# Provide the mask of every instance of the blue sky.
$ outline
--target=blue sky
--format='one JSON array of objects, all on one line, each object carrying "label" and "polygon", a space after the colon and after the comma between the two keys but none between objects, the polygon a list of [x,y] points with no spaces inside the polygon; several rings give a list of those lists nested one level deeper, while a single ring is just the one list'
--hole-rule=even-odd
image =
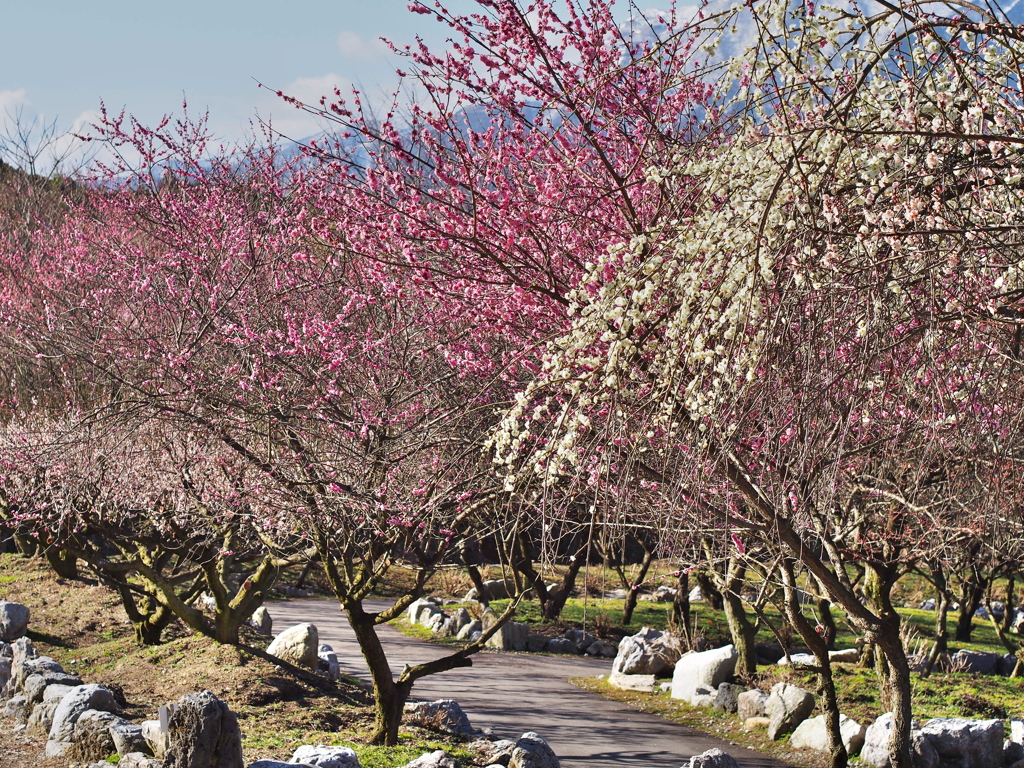
[{"label": "blue sky", "polygon": [[[111,111],[123,108],[148,122],[179,109],[184,94],[195,113],[208,108],[212,127],[219,136],[229,139],[242,135],[254,114],[273,119],[276,128],[297,138],[315,131],[312,121],[256,86],[254,79],[308,99],[337,85],[361,84],[369,94],[394,88],[396,59],[378,42],[381,35],[405,44],[418,35],[442,45],[448,28],[424,16],[406,11],[406,0],[180,0],[168,3],[151,0],[1,0],[0,13],[5,31],[0,49],[0,114],[20,106],[27,117],[40,114],[67,127],[89,121],[103,100]],[[476,5],[470,0],[452,0],[448,5],[453,11],[468,11]]]},{"label": "blue sky", "polygon": [[[305,100],[314,100],[337,84],[344,90],[357,83],[373,101],[380,103],[397,82],[393,72],[399,61],[378,41],[382,35],[404,45],[420,35],[433,45],[443,46],[450,30],[427,16],[409,13],[406,0],[103,0],[0,0],[4,32],[0,53],[0,124],[7,112],[21,108],[26,118],[57,119],[59,127],[82,130],[95,116],[102,99],[113,112],[124,108],[148,124],[179,110],[184,94],[194,115],[208,109],[214,134],[229,141],[243,136],[255,115],[272,120],[275,128],[291,138],[304,138],[317,131],[315,120],[282,103],[269,91],[257,89],[255,79]],[[477,8],[473,0],[449,0],[448,7],[455,12],[469,12]],[[1024,20],[1024,0],[1007,0],[1015,21]]]}]

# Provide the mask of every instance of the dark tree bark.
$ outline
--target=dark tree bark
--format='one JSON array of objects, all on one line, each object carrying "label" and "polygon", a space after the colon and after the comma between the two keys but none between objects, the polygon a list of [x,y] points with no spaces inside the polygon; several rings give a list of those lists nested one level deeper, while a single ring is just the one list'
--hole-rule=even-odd
[{"label": "dark tree bark", "polygon": [[817,664],[818,690],[829,743],[829,768],[847,768],[849,756],[842,739],[840,727],[840,708],[829,656],[829,648],[825,639],[819,635],[803,613],[792,559],[786,558],[782,564],[781,571],[783,578],[785,601],[785,612],[788,620],[814,655]]}]

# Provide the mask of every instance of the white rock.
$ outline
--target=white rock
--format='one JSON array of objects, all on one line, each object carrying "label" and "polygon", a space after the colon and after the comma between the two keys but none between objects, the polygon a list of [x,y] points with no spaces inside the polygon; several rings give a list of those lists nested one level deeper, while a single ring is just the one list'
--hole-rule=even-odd
[{"label": "white rock", "polygon": [[612,672],[607,679],[609,684],[613,687],[624,690],[631,690],[647,692],[653,692],[656,684],[656,675],[623,674],[616,672]]},{"label": "white rock", "polygon": [[[824,715],[803,720],[794,731],[790,739],[790,745],[796,748],[809,749],[825,752],[829,752],[828,735]],[[863,746],[866,728],[850,718],[840,714],[840,731],[842,740],[850,757],[858,754]]]},{"label": "white rock", "polygon": [[423,624],[432,616],[441,612],[440,608],[433,602],[429,600],[421,598],[410,604],[407,610],[407,617],[410,623],[415,624]]},{"label": "white rock", "polygon": [[508,768],[561,768],[560,762],[554,752],[546,742],[536,732],[527,732],[517,741],[510,758]]},{"label": "white rock", "polygon": [[406,764],[405,768],[459,768],[459,762],[454,758],[450,756],[442,750],[435,750],[437,751],[422,754],[421,756]]},{"label": "white rock", "polygon": [[775,740],[786,734],[791,732],[804,720],[808,717],[815,707],[815,697],[807,691],[791,684],[780,682],[773,686],[765,707],[767,716],[770,721],[768,729],[768,735],[770,739]]},{"label": "white rock", "polygon": [[624,674],[649,674],[660,675],[672,669],[682,655],[682,648],[678,639],[673,635],[644,626],[637,634],[625,637],[620,641],[617,654],[613,662],[612,671]]},{"label": "white rock", "polygon": [[316,766],[320,768],[359,768],[360,764],[355,751],[349,748],[339,746],[305,745],[299,747],[293,754],[290,759],[292,763]]},{"label": "white rock", "polygon": [[976,720],[960,718],[936,718],[926,722],[919,731],[927,739],[938,754],[944,768],[997,768],[1003,764],[1003,747],[1004,727],[1002,719]]},{"label": "white rock", "polygon": [[718,686],[734,673],[738,654],[734,646],[731,644],[724,647],[698,653],[690,653],[680,658],[676,663],[673,675],[671,697],[677,699],[681,699],[691,704],[699,689],[705,688],[710,690],[713,697],[717,690]]},{"label": "white rock", "polygon": [[143,722],[141,727],[143,737],[154,756],[161,759],[165,756],[170,746],[170,736],[169,732],[162,732],[159,720],[149,720]]},{"label": "white rock", "polygon": [[28,607],[17,602],[0,601],[0,641],[11,643],[25,636],[30,618],[30,611]]},{"label": "white rock", "polygon": [[407,723],[461,736],[472,736],[479,732],[471,726],[469,719],[456,700],[450,699],[443,699],[430,702],[408,702],[404,708],[404,719]]},{"label": "white rock", "polygon": [[738,763],[727,753],[718,748],[714,748],[699,755],[692,756],[687,768],[739,768]]},{"label": "white rock", "polygon": [[272,630],[273,622],[270,614],[265,606],[259,606],[247,622],[251,627],[264,636],[272,636]]},{"label": "white rock", "polygon": [[268,653],[292,664],[314,670],[318,668],[318,650],[319,642],[317,628],[312,623],[304,623],[290,627],[279,634],[267,649]]},{"label": "white rock", "polygon": [[98,710],[104,712],[113,712],[118,709],[112,692],[103,686],[92,684],[75,687],[63,697],[53,716],[53,723],[50,730],[46,750],[47,756],[60,756],[69,748],[74,736],[75,726],[80,716],[88,710]]}]

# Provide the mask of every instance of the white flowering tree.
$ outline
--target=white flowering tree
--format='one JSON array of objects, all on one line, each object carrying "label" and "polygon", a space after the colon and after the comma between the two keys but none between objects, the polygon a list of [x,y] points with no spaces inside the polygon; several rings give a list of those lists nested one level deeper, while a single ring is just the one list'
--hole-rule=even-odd
[{"label": "white flowering tree", "polygon": [[[882,4],[873,16],[855,6],[828,8],[769,1],[742,10],[718,29],[734,24],[754,30],[752,45],[714,70],[722,91],[708,118],[722,120],[722,143],[706,153],[689,152],[670,167],[650,169],[648,176],[681,189],[675,218],[596,257],[574,299],[572,328],[551,344],[544,371],[519,398],[492,441],[510,488],[527,481],[613,485],[624,505],[641,503],[682,536],[699,530],[740,551],[755,540],[802,565],[877,649],[884,704],[894,712],[891,764],[910,766],[910,676],[890,589],[947,518],[936,510],[962,509],[976,528],[1019,503],[1019,443],[1021,330],[1024,317],[1021,238],[1024,117],[1020,88],[1024,43],[1016,29],[975,6],[925,3]],[[820,666],[834,765],[846,765],[826,654]],[[870,600],[863,606],[845,568],[853,560],[865,567]],[[708,63],[721,59],[715,30],[708,28]],[[968,487],[967,507],[953,505]]]}]

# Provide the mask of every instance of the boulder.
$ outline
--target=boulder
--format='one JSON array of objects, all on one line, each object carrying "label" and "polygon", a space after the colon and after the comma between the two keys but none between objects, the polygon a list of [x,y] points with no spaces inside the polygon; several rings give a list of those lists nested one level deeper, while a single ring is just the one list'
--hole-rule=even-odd
[{"label": "boulder", "polygon": [[672,669],[682,655],[682,647],[675,636],[645,626],[635,635],[625,637],[620,641],[617,654],[613,662],[612,671],[624,674],[648,674],[661,675]]},{"label": "boulder", "polygon": [[[859,757],[863,764],[877,768],[889,768],[889,738],[892,727],[892,712],[881,715],[866,731],[864,743]],[[939,768],[939,757],[929,740],[921,734],[916,722],[912,722],[912,738],[911,745],[913,768]]]},{"label": "boulder", "polygon": [[568,629],[565,633],[565,638],[572,642],[579,653],[585,652],[593,643],[597,641],[597,638],[584,630],[576,629]]},{"label": "boulder", "polygon": [[745,731],[751,731],[763,729],[767,729],[770,724],[770,719],[766,717],[753,717],[745,719],[743,727]]},{"label": "boulder", "polygon": [[770,664],[775,664],[780,658],[784,658],[785,654],[782,646],[774,643],[757,643],[755,646],[755,654],[759,663]]},{"label": "boulder", "polygon": [[12,658],[0,656],[0,698],[4,698],[6,689],[11,678],[12,668]]},{"label": "boulder", "polygon": [[[790,745],[796,748],[814,750],[828,753],[830,751],[824,714],[805,720],[797,726],[790,738]],[[845,715],[840,715],[840,732],[843,743],[849,755],[853,756],[859,753],[864,743],[866,728]]]},{"label": "boulder", "polygon": [[267,636],[272,636],[273,620],[265,606],[259,606],[247,622],[249,626],[262,635]]},{"label": "boulder", "polygon": [[689,602],[702,602],[704,599],[703,592],[699,586],[694,586],[690,591],[688,597]]},{"label": "boulder", "polygon": [[326,673],[329,679],[333,681],[338,681],[340,674],[340,664],[337,656],[330,645],[324,644],[318,645],[318,670]]},{"label": "boulder", "polygon": [[473,736],[479,732],[472,727],[468,718],[456,700],[449,699],[443,699],[430,702],[406,703],[404,710],[404,718],[407,723],[459,736]]},{"label": "boulder", "polygon": [[76,687],[83,684],[82,680],[76,676],[60,672],[48,672],[41,674],[32,674],[25,680],[24,693],[30,704],[35,704],[44,700],[45,690],[50,686],[56,684],[68,687]]},{"label": "boulder", "polygon": [[25,695],[17,695],[9,699],[4,708],[4,716],[15,720],[20,723],[25,723],[29,716],[31,710]]},{"label": "boulder", "polygon": [[472,615],[470,613],[466,608],[460,606],[452,615],[452,633],[457,635],[462,628],[473,621]]},{"label": "boulder", "polygon": [[1019,744],[1024,744],[1024,720],[1015,718],[1010,720],[1010,737],[1008,741]]},{"label": "boulder", "polygon": [[509,759],[508,768],[561,768],[560,762],[554,752],[546,742],[536,732],[527,732],[517,741]]},{"label": "boulder", "polygon": [[277,635],[267,650],[268,653],[294,665],[314,670],[318,668],[319,661],[318,654],[319,641],[317,629],[312,623],[304,623],[290,627]]},{"label": "boulder", "polygon": [[733,674],[738,656],[735,646],[731,645],[698,653],[690,653],[678,660],[673,674],[671,694],[672,698],[684,700],[692,704],[699,688],[707,688],[716,691],[717,687]]},{"label": "boulder", "polygon": [[54,715],[62,699],[54,698],[40,702],[31,708],[31,713],[28,717],[27,724],[27,729],[30,734],[44,736],[48,734],[52,726]]},{"label": "boulder", "polygon": [[768,728],[769,739],[776,740],[793,731],[804,720],[810,715],[815,706],[815,700],[813,695],[807,691],[789,683],[780,682],[773,686],[765,707],[766,714],[771,722]]},{"label": "boulder", "polygon": [[931,610],[933,611],[937,609],[937,603],[935,598],[928,598],[919,605],[919,609],[924,610]]},{"label": "boulder", "polygon": [[[487,640],[486,647],[509,651],[525,651],[527,647],[527,641],[529,633],[529,625],[520,622],[508,621],[498,629],[498,631]],[[485,611],[483,621],[484,630],[488,629],[497,620],[497,616],[491,611]]]},{"label": "boulder", "polygon": [[430,600],[422,598],[410,604],[407,610],[407,617],[409,622],[413,624],[424,624],[434,615],[441,613],[441,610],[437,604]]},{"label": "boulder", "polygon": [[144,737],[141,725],[121,719],[111,724],[108,729],[117,753],[122,756],[133,753],[144,753],[149,751],[147,741]]},{"label": "boulder", "polygon": [[936,718],[926,722],[919,731],[927,739],[938,755],[943,768],[997,768],[1003,764],[1004,751],[1003,747],[1004,725],[1002,720],[976,720],[960,718]]},{"label": "boulder", "polygon": [[585,649],[585,655],[597,658],[614,658],[617,654],[617,646],[604,640],[597,640]]},{"label": "boulder", "polygon": [[320,746],[305,745],[299,747],[292,755],[291,762],[306,765],[317,766],[317,768],[359,768],[360,764],[355,751],[347,747],[333,746]]},{"label": "boulder", "polygon": [[267,759],[262,759],[249,764],[247,768],[308,768],[307,764],[300,764]]},{"label": "boulder", "polygon": [[437,750],[433,752],[426,753],[406,764],[405,768],[460,768],[460,763],[455,759],[442,750]]},{"label": "boulder", "polygon": [[482,740],[466,745],[470,749],[475,747],[477,751],[481,753],[482,759],[493,765],[508,766],[512,755],[516,747],[516,742],[509,740],[498,740],[493,742]]},{"label": "boulder", "polygon": [[739,768],[738,763],[729,754],[718,748],[713,748],[691,758],[687,768]]},{"label": "boulder", "polygon": [[17,602],[0,601],[0,641],[10,643],[24,637],[27,631],[30,617],[30,611],[28,607]]},{"label": "boulder", "polygon": [[656,602],[674,602],[678,592],[676,588],[661,585],[654,590],[653,595]]},{"label": "boulder", "polygon": [[693,689],[687,701],[692,707],[707,708],[713,708],[717,697],[717,690],[708,686],[700,685]]},{"label": "boulder", "polygon": [[87,711],[115,712],[117,707],[113,692],[105,687],[94,684],[88,684],[75,687],[62,698],[54,713],[46,748],[47,756],[61,756],[70,748],[75,734],[75,727],[79,718]]},{"label": "boulder", "polygon": [[810,653],[795,653],[789,655],[789,657],[784,656],[777,661],[777,665],[782,666],[792,665],[795,666],[813,666],[818,663],[814,655]]},{"label": "boulder", "polygon": [[39,656],[35,658],[26,659],[19,664],[16,658],[12,666],[11,683],[13,692],[23,692],[25,684],[32,675],[44,675],[48,673],[63,673],[64,671],[61,665],[49,656]]},{"label": "boulder", "polygon": [[861,655],[861,650],[858,648],[844,649],[829,651],[829,658],[832,663],[858,663]]},{"label": "boulder", "polygon": [[1011,676],[1017,664],[1017,657],[1013,654],[1006,654],[1000,657],[997,673],[1002,676],[1007,677]]},{"label": "boulder", "polygon": [[166,754],[170,747],[170,733],[163,731],[159,720],[149,720],[143,722],[141,726],[142,734],[143,738],[148,746],[148,750],[139,750],[151,752],[157,758],[162,759]]},{"label": "boulder", "polygon": [[142,752],[133,752],[122,756],[118,764],[118,768],[162,768],[160,761],[148,756]]},{"label": "boulder", "polygon": [[109,731],[111,725],[117,722],[124,722],[121,718],[109,712],[96,710],[87,710],[81,714],[76,722],[72,740],[74,744],[74,753],[80,759],[88,761],[103,760],[117,751],[115,744]]},{"label": "boulder", "polygon": [[482,630],[482,622],[478,620],[474,620],[462,627],[456,634],[456,639],[461,640],[470,640],[472,635],[475,633],[479,634]]},{"label": "boulder", "polygon": [[170,717],[169,730],[170,745],[164,760],[164,768],[243,768],[241,737],[236,715],[210,691],[184,695],[179,701],[177,708]]},{"label": "boulder", "polygon": [[[860,658],[861,651],[855,647],[851,649],[845,649],[829,651],[829,658],[831,663],[857,663]],[[789,660],[784,656],[777,661],[777,665],[784,666],[788,664],[796,665],[817,666],[817,658],[811,653],[797,653],[791,654]]]},{"label": "boulder", "polygon": [[738,716],[741,720],[745,720],[756,717],[763,717],[765,714],[765,709],[769,694],[758,689],[754,689],[740,693],[737,699],[737,712]]},{"label": "boulder", "polygon": [[713,707],[716,712],[736,713],[738,709],[738,698],[740,694],[744,693],[746,689],[740,685],[723,682],[718,687],[715,697]]},{"label": "boulder", "polygon": [[[484,593],[482,599],[487,601],[491,600],[504,599],[514,596],[516,589],[515,584],[511,582],[507,582],[501,579],[483,581]],[[466,601],[477,601],[481,599],[475,586],[465,596]]]},{"label": "boulder", "polygon": [[549,653],[569,655],[578,655],[580,652],[578,647],[568,638],[563,637],[559,638],[553,638],[547,641],[543,650]]},{"label": "boulder", "polygon": [[608,678],[608,683],[613,687],[624,690],[631,690],[649,692],[653,692],[656,684],[656,675],[641,675],[637,674],[627,675],[615,672],[612,672]]},{"label": "boulder", "polygon": [[950,657],[953,668],[962,670],[969,673],[989,675],[997,675],[1001,660],[1000,654],[963,650],[959,650]]},{"label": "boulder", "polygon": [[542,635],[534,633],[529,633],[527,639],[527,651],[532,652],[542,652],[548,640],[548,638]]}]

